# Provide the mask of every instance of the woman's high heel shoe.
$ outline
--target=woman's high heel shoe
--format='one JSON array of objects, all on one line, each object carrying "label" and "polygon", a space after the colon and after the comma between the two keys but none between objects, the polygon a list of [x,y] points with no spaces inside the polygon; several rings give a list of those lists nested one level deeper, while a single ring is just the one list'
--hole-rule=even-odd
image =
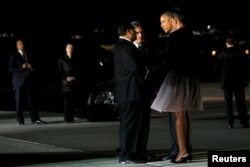
[{"label": "woman's high heel shoe", "polygon": [[178,160],[174,160],[176,159],[171,160],[172,163],[185,163],[188,159],[191,163],[192,156],[187,153],[186,153]]}]

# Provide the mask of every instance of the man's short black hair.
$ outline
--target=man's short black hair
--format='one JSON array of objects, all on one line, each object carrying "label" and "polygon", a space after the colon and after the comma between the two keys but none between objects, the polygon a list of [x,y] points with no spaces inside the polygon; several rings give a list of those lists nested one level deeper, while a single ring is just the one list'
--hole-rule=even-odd
[{"label": "man's short black hair", "polygon": [[176,6],[175,7],[171,7],[167,9],[164,13],[165,13],[170,16],[173,17],[177,17],[181,22],[186,24],[187,22],[187,18],[186,13],[183,8]]},{"label": "man's short black hair", "polygon": [[118,27],[118,35],[120,36],[125,35],[127,31],[132,29],[133,31],[134,28],[132,24],[130,23],[132,22],[129,22],[122,24],[119,26]]},{"label": "man's short black hair", "polygon": [[173,13],[181,16],[185,16],[185,12],[184,12],[183,8],[177,7],[171,7],[173,8],[169,8],[168,12],[169,11]]}]

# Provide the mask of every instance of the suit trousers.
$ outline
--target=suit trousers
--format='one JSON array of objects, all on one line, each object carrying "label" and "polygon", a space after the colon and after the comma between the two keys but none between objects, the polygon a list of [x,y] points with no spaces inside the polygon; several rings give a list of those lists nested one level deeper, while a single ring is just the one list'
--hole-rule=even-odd
[{"label": "suit trousers", "polygon": [[142,155],[143,156],[144,156],[143,158],[147,159],[147,155],[148,153],[147,148],[149,136],[150,126],[151,111],[150,107],[151,103],[150,104],[151,100],[148,95],[147,97],[146,94],[143,101],[143,110],[141,116],[141,127],[139,133],[139,138],[138,149]]},{"label": "suit trousers", "polygon": [[63,92],[63,103],[64,117],[64,121],[67,122],[73,122],[74,120],[74,95],[72,91],[68,91],[70,92]]},{"label": "suit trousers", "polygon": [[248,114],[246,102],[245,97],[245,89],[244,87],[241,87],[237,88],[224,88],[223,90],[226,106],[226,118],[228,125],[232,125],[232,127],[234,122],[233,105],[233,94],[235,97],[236,105],[238,113],[239,118],[242,125],[248,125]]},{"label": "suit trousers", "polygon": [[24,109],[24,102],[26,101],[28,105],[28,108],[30,112],[30,118],[33,123],[37,120],[40,120],[39,116],[36,110],[34,109],[33,104],[31,92],[31,88],[28,84],[21,87],[16,87],[15,90],[15,105],[17,117],[17,121],[20,123],[24,123],[23,111]]},{"label": "suit trousers", "polygon": [[172,144],[169,155],[172,157],[176,157],[178,153],[178,141],[176,132],[175,117],[173,112],[169,112],[169,122],[170,132],[170,136]]},{"label": "suit trousers", "polygon": [[130,101],[132,102],[128,102],[121,104],[118,105],[118,108],[120,116],[120,128],[119,135],[120,145],[121,151],[119,157],[119,161],[134,160],[136,160],[141,159],[140,154],[142,152],[142,148],[145,143],[145,141],[143,142],[144,144],[141,145],[142,138],[141,134],[144,133],[143,126],[143,103],[140,101]]}]

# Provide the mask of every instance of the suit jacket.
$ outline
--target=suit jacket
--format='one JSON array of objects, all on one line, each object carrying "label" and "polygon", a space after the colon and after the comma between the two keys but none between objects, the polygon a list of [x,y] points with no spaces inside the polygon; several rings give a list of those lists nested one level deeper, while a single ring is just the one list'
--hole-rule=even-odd
[{"label": "suit jacket", "polygon": [[219,53],[217,61],[215,65],[215,69],[220,75],[220,84],[221,88],[228,88],[245,87],[247,86],[249,70],[248,65],[249,67],[249,60],[247,56],[241,51],[236,47],[231,47]]},{"label": "suit jacket", "polygon": [[[12,83],[13,87],[18,88],[22,87],[23,86],[25,82],[30,81],[30,74],[31,70],[27,71],[27,70],[22,68],[23,63],[27,62],[27,60],[30,60],[27,57],[25,58],[24,59],[20,53],[21,52],[16,51],[16,52],[10,55],[9,64],[9,72],[12,73]],[[27,75],[27,72],[29,72],[29,75]]]},{"label": "suit jacket", "polygon": [[77,66],[74,61],[73,58],[71,59],[70,60],[66,54],[58,59],[58,70],[61,80],[61,91],[66,92],[72,92],[74,88],[75,90],[76,85],[75,81],[69,82],[65,79],[70,76],[77,78],[76,74],[76,70]]},{"label": "suit jacket", "polygon": [[116,100],[118,104],[131,101],[141,100],[143,91],[143,85],[144,83],[142,71],[141,67],[139,65],[139,54],[137,49],[133,43],[126,40],[120,38],[117,43],[113,51],[114,55],[114,68],[115,86],[115,90]]}]

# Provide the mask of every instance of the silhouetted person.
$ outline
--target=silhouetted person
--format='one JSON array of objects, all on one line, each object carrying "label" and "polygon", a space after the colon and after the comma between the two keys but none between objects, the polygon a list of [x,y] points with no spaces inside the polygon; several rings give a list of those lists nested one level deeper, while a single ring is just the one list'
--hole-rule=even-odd
[{"label": "silhouetted person", "polygon": [[15,93],[15,107],[17,116],[17,120],[21,126],[25,124],[25,122],[23,114],[24,106],[24,102],[27,101],[29,112],[30,110],[30,114],[31,122],[34,124],[42,124],[46,123],[42,121],[39,116],[33,105],[32,86],[32,76],[33,68],[28,54],[26,54],[25,49],[24,43],[22,39],[17,39],[16,44],[17,51],[10,55],[9,64],[9,72],[12,73],[12,83]]},{"label": "silhouetted person", "polygon": [[63,103],[64,119],[65,123],[73,123],[74,121],[74,113],[75,103],[76,83],[76,72],[77,66],[73,57],[73,46],[71,43],[67,43],[65,49],[65,54],[61,57],[59,58],[58,63],[58,70],[60,75],[61,81],[61,90],[63,94]]},{"label": "silhouetted person", "polygon": [[215,65],[215,69],[220,75],[220,86],[223,91],[226,105],[226,113],[227,127],[232,129],[234,124],[233,103],[233,95],[235,98],[236,104],[240,121],[244,128],[248,128],[249,127],[247,107],[245,97],[245,89],[247,86],[247,79],[249,74],[248,69],[249,71],[249,61],[247,56],[236,46],[236,40],[232,37],[227,37],[225,43],[226,49],[219,53],[217,61]]}]

